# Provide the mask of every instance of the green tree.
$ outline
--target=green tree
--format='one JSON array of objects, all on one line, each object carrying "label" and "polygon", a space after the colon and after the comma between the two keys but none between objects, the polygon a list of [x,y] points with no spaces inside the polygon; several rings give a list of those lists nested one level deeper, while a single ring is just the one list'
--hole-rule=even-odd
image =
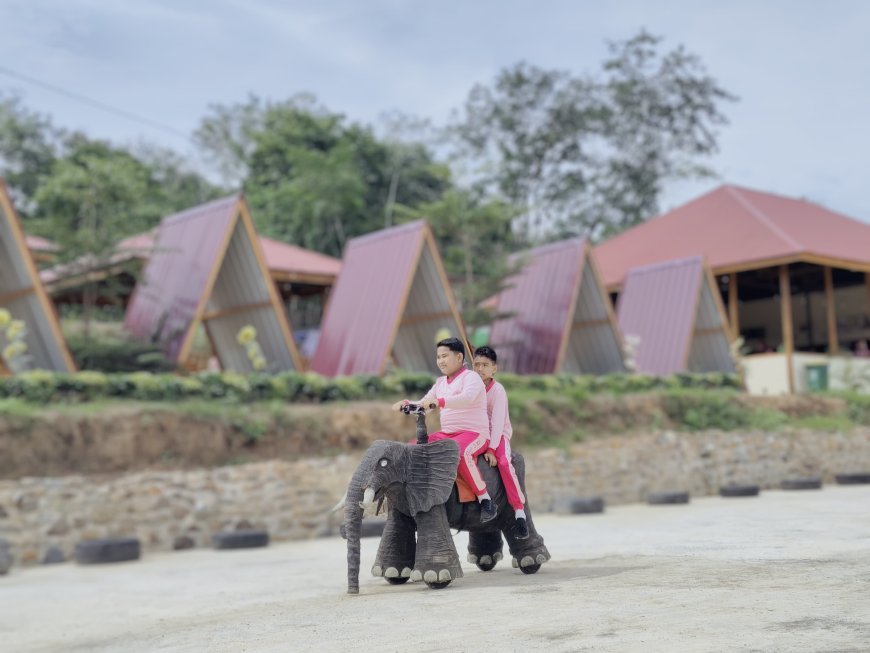
[{"label": "green tree", "polygon": [[[63,245],[61,260],[82,268],[71,273],[82,272],[89,268],[104,265],[112,255],[116,243],[122,237],[141,230],[149,224],[141,212],[138,201],[147,194],[148,184],[147,169],[127,153],[115,152],[101,144],[89,143],[55,163],[51,175],[41,183],[36,193],[35,198],[42,221],[50,235]],[[97,299],[97,283],[89,280],[83,289],[83,315],[85,335],[89,336],[91,316]]]},{"label": "green tree", "polygon": [[19,212],[25,218],[31,216],[35,209],[34,195],[42,179],[50,174],[54,162],[59,141],[63,133],[54,127],[49,119],[27,109],[18,97],[0,95],[0,177],[4,178]]},{"label": "green tree", "polygon": [[[248,165],[256,145],[256,135],[262,131],[268,104],[251,94],[246,102],[229,105],[213,104],[209,106],[209,114],[201,122],[194,134],[194,142],[221,174],[226,185],[240,187],[247,176],[249,170]],[[297,98],[298,102],[303,102],[302,98]]]},{"label": "green tree", "polygon": [[197,131],[197,139],[204,152],[220,167],[244,175],[244,188],[259,229],[266,234],[340,257],[346,239],[388,226],[393,222],[393,213],[397,206],[412,207],[438,199],[450,185],[449,168],[435,161],[428,148],[419,143],[389,142],[378,138],[370,128],[346,122],[343,116],[329,111],[310,96],[297,96],[284,102],[266,103],[252,97],[247,102],[232,106],[214,106]]},{"label": "green tree", "polygon": [[458,155],[477,160],[479,181],[523,209],[522,235],[527,239],[547,234],[552,237],[583,233],[599,238],[626,228],[654,215],[666,180],[711,174],[698,160],[717,151],[716,127],[726,122],[719,105],[734,98],[707,74],[699,58],[680,47],[665,53],[660,52],[661,39],[643,31],[630,39],[610,44],[610,54],[597,75],[576,76],[566,71],[546,70],[523,63],[501,71],[491,86],[475,86],[450,128],[458,147]]}]

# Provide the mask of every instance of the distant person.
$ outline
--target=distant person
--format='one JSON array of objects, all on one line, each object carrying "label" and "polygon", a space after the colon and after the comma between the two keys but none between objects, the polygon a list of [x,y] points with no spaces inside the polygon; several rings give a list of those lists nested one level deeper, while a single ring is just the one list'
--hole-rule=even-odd
[{"label": "distant person", "polygon": [[[487,449],[490,439],[486,392],[481,377],[464,367],[466,352],[464,344],[458,338],[445,338],[436,344],[436,363],[443,374],[423,398],[414,403],[420,404],[429,409],[440,409],[441,432],[429,434],[428,439],[430,443],[449,438],[457,442],[460,453],[458,474],[473,490],[481,506],[481,522],[489,522],[497,516],[497,508],[491,499],[477,465],[477,457]],[[393,405],[393,409],[399,411],[403,405],[411,403],[407,398]]]},{"label": "distant person", "polygon": [[855,357],[866,358],[870,357],[870,347],[868,347],[868,343],[866,339],[862,339],[857,342],[855,346]]},{"label": "distant person", "polygon": [[484,457],[491,466],[497,467],[506,491],[509,503],[514,510],[516,521],[513,533],[518,540],[528,539],[529,533],[524,508],[525,498],[512,462],[512,451],[510,441],[512,434],[512,426],[510,420],[507,394],[504,388],[494,377],[497,371],[497,354],[490,346],[482,346],[475,349],[473,362],[475,370],[483,382],[486,391],[490,433],[489,445]]}]

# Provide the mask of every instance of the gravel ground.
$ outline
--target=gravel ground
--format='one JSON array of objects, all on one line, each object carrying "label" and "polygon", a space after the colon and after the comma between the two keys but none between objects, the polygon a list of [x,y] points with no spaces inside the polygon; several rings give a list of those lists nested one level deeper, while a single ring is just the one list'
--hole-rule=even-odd
[{"label": "gravel ground", "polygon": [[[337,538],[274,545],[266,549],[239,551],[200,550],[146,555],[141,561],[105,566],[64,565],[14,570],[0,580],[0,651],[137,652],[168,651],[530,651],[851,651],[870,652],[870,486],[827,486],[822,491],[769,491],[754,499],[703,498],[686,505],[664,506],[629,505],[612,508],[602,515],[568,516],[544,515],[535,520],[554,559],[534,575],[524,575],[503,561],[489,574],[465,564],[466,576],[437,592],[418,582],[394,587],[368,575],[378,539],[364,539],[361,594],[346,595],[345,543]],[[458,534],[456,544],[463,559],[466,534]]]}]

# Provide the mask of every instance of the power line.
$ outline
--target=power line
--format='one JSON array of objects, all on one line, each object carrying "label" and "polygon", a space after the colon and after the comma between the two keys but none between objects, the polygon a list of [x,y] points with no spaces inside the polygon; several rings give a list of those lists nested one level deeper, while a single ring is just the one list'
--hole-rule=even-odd
[{"label": "power line", "polygon": [[87,97],[10,69],[4,66],[0,66],[0,73],[75,100],[123,118],[144,124],[190,141],[190,136],[179,130],[150,119]]}]

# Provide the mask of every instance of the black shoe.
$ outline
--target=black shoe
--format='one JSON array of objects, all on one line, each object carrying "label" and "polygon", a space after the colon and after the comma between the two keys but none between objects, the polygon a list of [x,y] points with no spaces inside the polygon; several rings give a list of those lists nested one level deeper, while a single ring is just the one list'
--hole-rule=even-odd
[{"label": "black shoe", "polygon": [[496,517],[498,512],[496,506],[491,499],[483,499],[480,503],[481,513],[480,522],[485,523],[491,521]]},{"label": "black shoe", "polygon": [[529,538],[529,532],[526,519],[522,517],[518,517],[516,521],[514,529],[514,535],[517,540],[525,540]]}]

